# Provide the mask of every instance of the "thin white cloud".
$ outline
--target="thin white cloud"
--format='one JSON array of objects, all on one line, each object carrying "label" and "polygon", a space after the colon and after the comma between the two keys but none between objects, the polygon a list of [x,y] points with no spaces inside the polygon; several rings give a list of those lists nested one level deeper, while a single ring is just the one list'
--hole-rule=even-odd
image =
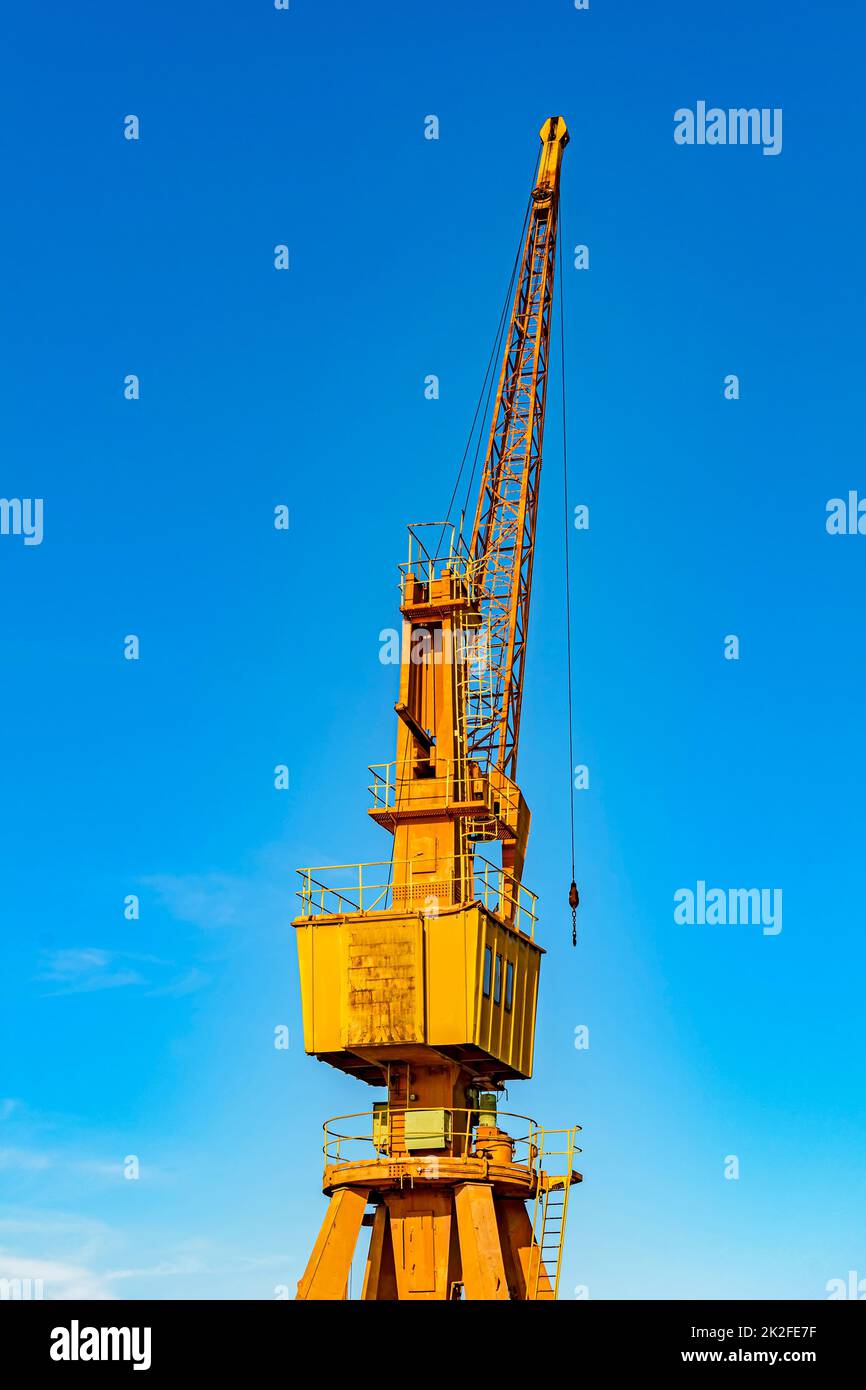
[{"label": "thin white cloud", "polygon": [[152,1267],[120,1269],[108,1272],[104,1276],[105,1280],[114,1281],[142,1278],[184,1277],[194,1275],[203,1277],[228,1275],[261,1269],[282,1268],[289,1264],[290,1257],[284,1254],[270,1254],[261,1256],[246,1256],[242,1255],[219,1257],[211,1261],[196,1255],[180,1255]]},{"label": "thin white cloud", "polygon": [[241,919],[247,886],[242,879],[216,873],[199,875],[152,875],[141,880],[144,885],[152,890],[165,908],[177,919],[207,929],[234,925]]},{"label": "thin white cloud", "polygon": [[55,986],[48,996],[78,994],[121,987],[145,986],[149,998],[161,995],[179,997],[192,993],[209,983],[209,976],[195,967],[178,973],[176,964],[154,956],[84,947],[69,948],[42,953],[41,967],[37,979]]},{"label": "thin white cloud", "polygon": [[191,1256],[187,1256],[164,1261],[151,1267],[120,1269],[106,1273],[105,1278],[110,1281],[121,1281],[130,1279],[147,1278],[181,1277],[209,1273],[203,1260]]},{"label": "thin white cloud", "polygon": [[114,1161],[96,1160],[75,1160],[71,1165],[77,1171],[94,1176],[112,1179],[123,1179],[124,1171],[123,1161],[119,1159]]},{"label": "thin white cloud", "polygon": [[80,993],[139,984],[143,983],[143,978],[139,971],[124,965],[115,965],[122,958],[119,954],[92,948],[66,949],[43,953],[43,961],[39,976],[44,982],[58,986],[52,993],[59,994]]},{"label": "thin white cloud", "polygon": [[197,991],[207,985],[211,977],[195,966],[183,974],[163,985],[148,991],[148,997],[182,997]]},{"label": "thin white cloud", "polygon": [[139,881],[175,919],[206,929],[233,927],[249,928],[278,921],[286,906],[286,889],[282,876],[275,873],[269,856],[261,872],[247,877],[215,873],[193,873],[181,875],[159,874],[142,877]]},{"label": "thin white cloud", "polygon": [[128,1286],[138,1281],[147,1284],[178,1280],[184,1292],[178,1296],[202,1296],[209,1279],[242,1278],[246,1275],[273,1270],[281,1273],[292,1266],[292,1257],[284,1253],[249,1254],[228,1250],[208,1238],[190,1238],[177,1244],[167,1240],[158,1258],[149,1264],[109,1265],[105,1255],[109,1246],[129,1245],[129,1238],[92,1219],[67,1212],[52,1212],[15,1207],[0,1209],[0,1235],[12,1240],[24,1239],[43,1248],[25,1255],[0,1243],[0,1280],[43,1280],[44,1288],[40,1296],[48,1299],[75,1298],[90,1299],[134,1297]]},{"label": "thin white cloud", "polygon": [[[115,1159],[79,1158],[58,1151],[52,1152],[14,1147],[2,1147],[0,1151],[0,1171],[31,1173],[39,1173],[51,1170],[55,1172],[72,1172],[112,1181],[126,1181],[124,1169],[124,1155]],[[162,1171],[148,1162],[147,1175],[151,1181],[162,1176]]]},{"label": "thin white cloud", "polygon": [[46,1300],[79,1299],[115,1299],[116,1295],[104,1276],[82,1265],[55,1260],[24,1256],[0,1248],[0,1280],[42,1280],[43,1296]]},{"label": "thin white cloud", "polygon": [[73,1238],[79,1241],[84,1237],[89,1245],[106,1237],[109,1229],[103,1222],[74,1213],[50,1211],[29,1207],[12,1206],[0,1209],[0,1233],[50,1236],[54,1242]]},{"label": "thin white cloud", "polygon": [[0,1148],[0,1170],[36,1172],[45,1170],[52,1166],[52,1159],[48,1154],[26,1149],[10,1147]]}]

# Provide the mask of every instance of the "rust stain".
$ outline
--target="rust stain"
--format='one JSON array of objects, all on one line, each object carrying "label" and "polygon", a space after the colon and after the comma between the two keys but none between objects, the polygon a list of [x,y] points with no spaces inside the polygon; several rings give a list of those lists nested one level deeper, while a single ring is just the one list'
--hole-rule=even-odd
[{"label": "rust stain", "polygon": [[418,965],[416,944],[417,932],[415,925],[365,927],[351,933],[348,942],[348,1042],[398,1042],[421,1041],[417,1023],[418,1003]]}]

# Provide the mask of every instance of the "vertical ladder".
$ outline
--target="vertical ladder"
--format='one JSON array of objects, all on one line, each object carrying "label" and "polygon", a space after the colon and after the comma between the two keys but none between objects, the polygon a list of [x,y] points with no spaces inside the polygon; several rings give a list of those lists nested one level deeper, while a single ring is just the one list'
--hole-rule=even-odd
[{"label": "vertical ladder", "polygon": [[[533,1244],[527,1299],[534,1301],[556,1300],[560,1276],[565,1229],[575,1152],[580,1152],[575,1143],[579,1125],[566,1130],[539,1131],[538,1178],[532,1224]],[[564,1168],[565,1172],[551,1173],[545,1172],[546,1162],[557,1159],[556,1168]],[[552,1147],[552,1141],[557,1140],[565,1147]]]}]

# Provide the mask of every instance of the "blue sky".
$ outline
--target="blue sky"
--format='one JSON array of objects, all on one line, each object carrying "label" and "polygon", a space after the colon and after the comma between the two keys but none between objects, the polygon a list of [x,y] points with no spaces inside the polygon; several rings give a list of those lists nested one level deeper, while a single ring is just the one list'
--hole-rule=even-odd
[{"label": "blue sky", "polygon": [[[861,419],[864,307],[861,67],[864,21],[854,3],[602,4],[578,13],[567,0],[417,6],[293,1],[287,14],[259,4],[45,5],[6,17],[8,69],[0,97],[6,200],[1,495],[45,499],[43,544],[0,535],[3,951],[0,1011],[0,1272],[44,1277],[49,1296],[267,1297],[298,1279],[321,1218],[319,1126],[326,1116],[367,1108],[379,1094],[304,1056],[291,920],[296,866],[383,857],[389,841],[366,817],[367,764],[392,757],[395,671],[379,662],[379,631],[396,623],[396,574],[408,521],[442,516],[462,451],[512,260],[542,119],[561,111],[572,130],[562,184],[571,502],[590,506],[590,529],[572,538],[576,748],[591,785],[576,795],[580,949],[571,949],[559,405],[550,404],[519,777],[534,814],[525,881],[539,894],[544,962],[535,1078],[510,1089],[510,1107],[554,1124],[582,1123],[586,1181],[572,1203],[562,1292],[585,1286],[592,1297],[816,1297],[852,1268],[865,1278],[862,719],[865,538],[827,536],[826,501],[865,486]],[[783,108],[784,149],[677,147],[673,113],[695,103]],[[675,924],[672,894],[695,883],[783,890],[784,930]],[[571,269],[568,248],[588,244],[590,271]],[[127,633],[140,635],[141,660],[122,659]],[[275,244],[290,246],[291,270],[274,271]],[[290,767],[290,790],[273,790],[275,764]],[[141,117],[140,141],[122,138],[128,113]],[[141,377],[140,401],[122,396],[127,373]],[[271,524],[278,503],[291,508],[288,533]],[[740,661],[722,659],[729,633],[740,636]],[[122,915],[128,893],[142,899],[137,923]],[[727,374],[740,376],[740,400],[723,399]],[[427,374],[440,376],[440,400],[424,400]],[[440,117],[439,141],[422,138],[429,113]],[[141,1178],[123,1179],[125,1156],[138,1155]],[[289,1051],[272,1046],[277,1025],[290,1027]],[[740,1179],[724,1180],[726,1156],[739,1157]],[[590,1028],[589,1050],[572,1046],[577,1025]]]}]

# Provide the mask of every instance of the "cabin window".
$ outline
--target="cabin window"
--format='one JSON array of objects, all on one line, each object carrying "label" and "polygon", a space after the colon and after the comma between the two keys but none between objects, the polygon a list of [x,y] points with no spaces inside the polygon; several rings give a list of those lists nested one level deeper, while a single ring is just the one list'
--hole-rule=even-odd
[{"label": "cabin window", "polygon": [[505,1011],[510,1012],[512,1008],[513,998],[514,970],[514,966],[512,962],[508,962],[506,966],[505,1001]]},{"label": "cabin window", "polygon": [[494,985],[494,1003],[498,1005],[501,1003],[502,987],[502,955],[496,954]]},{"label": "cabin window", "polygon": [[490,946],[486,946],[484,954],[483,987],[483,993],[484,997],[490,997],[491,989],[492,955],[492,950]]}]

